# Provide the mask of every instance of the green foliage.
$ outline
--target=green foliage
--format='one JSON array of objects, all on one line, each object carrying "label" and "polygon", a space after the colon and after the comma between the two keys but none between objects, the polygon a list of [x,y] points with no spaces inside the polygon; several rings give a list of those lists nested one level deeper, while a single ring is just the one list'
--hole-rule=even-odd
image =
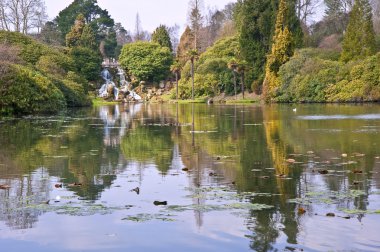
[{"label": "green foliage", "polygon": [[279,81],[281,85],[276,95],[275,100],[279,102],[352,102],[375,101],[380,100],[380,54],[369,57],[362,61],[345,64],[335,60],[336,56],[334,54],[329,57],[334,59],[329,59],[328,53],[313,49],[304,49],[297,52],[292,59],[281,67],[279,73]]},{"label": "green foliage", "polygon": [[[269,52],[272,45],[272,41],[275,31],[275,26],[277,9],[279,5],[279,0],[247,0],[243,1],[238,1],[235,13],[235,21],[237,24],[240,36],[239,40],[242,58],[247,62],[251,69],[247,75],[248,81],[252,83],[255,80],[263,81],[264,77],[266,58],[267,53]],[[285,2],[291,11],[287,11],[284,25],[288,27],[289,31],[293,34],[293,41],[296,48],[301,47],[303,43],[303,34],[300,23],[295,13],[295,1],[290,0]]]},{"label": "green foliage", "polygon": [[[30,113],[57,112],[67,106],[83,106],[89,104],[86,89],[87,85],[87,81],[76,68],[79,69],[78,62],[69,54],[65,50],[54,48],[48,46],[37,42],[29,37],[17,33],[0,31],[0,43],[4,43],[10,48],[18,48],[14,51],[20,54],[16,57],[21,60],[13,60],[0,62],[2,77],[0,81],[1,97],[0,102],[1,112],[26,114]],[[88,58],[85,63],[81,62],[83,67],[89,62]],[[97,67],[101,64],[99,62]],[[99,72],[94,75],[97,76]]]},{"label": "green foliage", "polygon": [[74,25],[71,28],[70,32],[66,34],[66,46],[68,47],[72,47],[77,46],[80,44],[80,40],[85,26],[86,25],[85,20],[83,14],[79,14],[75,21]]},{"label": "green foliage", "polygon": [[[207,49],[207,51],[200,55],[198,61],[195,62],[195,74],[194,76],[195,96],[213,96],[218,94],[221,92],[225,92],[230,93],[233,89],[233,74],[228,68],[228,62],[237,56],[238,52],[239,44],[237,37],[230,37],[218,41],[211,47]],[[191,98],[191,65],[190,60],[182,69],[180,84],[180,91],[182,98]]]},{"label": "green foliage", "polygon": [[[126,159],[135,161],[140,162],[150,163],[152,162],[157,165],[158,170],[163,173],[167,172],[169,168],[168,163],[170,163],[172,159],[172,152],[173,142],[170,136],[171,132],[169,128],[163,129],[161,127],[160,131],[154,130],[151,128],[144,127],[140,127],[136,129],[136,133],[132,136],[128,135],[123,138],[121,144],[121,149],[123,154]],[[150,152],[146,152],[149,148]]]},{"label": "green foliage", "polygon": [[158,82],[165,79],[168,75],[170,71],[170,67],[173,61],[173,57],[168,47],[161,47],[158,43],[144,42],[135,42],[137,43],[126,44],[123,48],[119,60],[120,64],[126,69],[130,75],[134,77],[138,81],[145,81]]},{"label": "green foliage", "polygon": [[347,30],[344,37],[343,44],[343,51],[341,56],[341,60],[345,62],[352,60],[362,59],[375,53],[376,46],[375,35],[373,27],[372,14],[372,10],[371,6],[367,0],[356,0],[351,12]]},{"label": "green foliage", "polygon": [[3,66],[2,77],[0,80],[0,110],[3,111],[7,110],[17,114],[49,112],[57,112],[63,109],[66,105],[62,92],[53,84],[51,80],[44,76],[40,73],[27,67],[16,65]]},{"label": "green foliage", "polygon": [[80,13],[84,16],[84,20],[87,25],[91,28],[93,32],[96,36],[96,44],[100,44],[101,41],[105,41],[106,45],[105,52],[107,57],[113,57],[116,46],[116,35],[113,31],[114,24],[114,20],[109,15],[107,10],[101,9],[98,5],[97,0],[74,0],[68,7],[61,11],[54,21],[58,24],[58,28],[64,39],[69,32],[70,32],[71,28],[75,23],[76,18]]},{"label": "green foliage", "polygon": [[94,52],[94,51],[88,48],[82,47],[73,47],[75,48],[71,48],[69,53],[73,60],[74,60],[75,70],[77,72],[85,78],[90,81],[92,81],[97,80],[101,71],[101,66],[102,58],[98,52]]},{"label": "green foliage", "polygon": [[266,74],[264,84],[264,97],[268,102],[277,90],[280,84],[277,78],[277,74],[281,66],[288,61],[293,54],[294,50],[293,40],[293,36],[286,24],[287,12],[292,11],[288,9],[285,0],[280,0],[277,16],[275,28],[275,34],[273,38],[273,42],[271,52],[267,57],[266,70],[265,68]]},{"label": "green foliage", "polygon": [[59,89],[63,94],[67,103],[67,106],[72,107],[79,107],[88,106],[92,103],[91,102],[84,89],[84,86],[80,84],[82,82],[78,82],[79,77],[73,72],[69,72],[66,78],[67,79],[60,80],[62,79],[53,79],[53,82]]},{"label": "green foliage", "polygon": [[168,29],[165,25],[160,25],[153,33],[151,39],[151,41],[159,44],[163,47],[165,47],[169,48],[172,53],[173,50],[172,45]]}]

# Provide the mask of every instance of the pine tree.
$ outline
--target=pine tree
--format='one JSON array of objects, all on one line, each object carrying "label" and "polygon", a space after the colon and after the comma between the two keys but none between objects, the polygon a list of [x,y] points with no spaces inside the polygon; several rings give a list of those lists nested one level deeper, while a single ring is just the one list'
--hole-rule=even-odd
[{"label": "pine tree", "polygon": [[163,47],[165,47],[169,48],[171,52],[173,51],[170,36],[168,30],[168,28],[164,25],[160,25],[153,33],[151,38],[153,42],[155,42],[159,44]]},{"label": "pine tree", "polygon": [[281,66],[288,61],[294,52],[294,42],[290,31],[286,22],[287,13],[289,10],[285,0],[280,0],[279,7],[276,20],[275,29],[275,34],[273,38],[273,42],[271,52],[268,56],[266,65],[265,69],[264,92],[264,97],[268,102],[274,94],[276,90],[280,85],[278,78],[278,72]]},{"label": "pine tree", "polygon": [[342,47],[343,47],[341,58],[342,62],[347,62],[353,60],[361,59],[374,54],[376,52],[375,47],[376,49],[375,35],[373,26],[372,15],[372,9],[370,4],[368,0],[356,0],[350,15],[349,23],[344,38]]}]

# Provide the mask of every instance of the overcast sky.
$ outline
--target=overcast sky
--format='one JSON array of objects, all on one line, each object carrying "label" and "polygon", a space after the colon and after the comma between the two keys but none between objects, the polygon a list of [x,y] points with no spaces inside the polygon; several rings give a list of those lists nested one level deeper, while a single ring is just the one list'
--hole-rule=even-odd
[{"label": "overcast sky", "polygon": [[[135,20],[136,18],[136,13],[139,13],[141,22],[143,29],[151,32],[160,24],[164,24],[168,26],[172,26],[176,24],[180,25],[182,31],[187,22],[188,4],[189,0],[98,0],[99,6],[103,9],[107,9],[112,18],[117,22],[120,22],[127,30],[134,31]],[[51,19],[57,16],[59,12],[69,5],[74,0],[45,0],[49,17]],[[236,2],[236,0],[204,0],[205,10],[209,7],[216,7],[221,10],[227,3]]]}]

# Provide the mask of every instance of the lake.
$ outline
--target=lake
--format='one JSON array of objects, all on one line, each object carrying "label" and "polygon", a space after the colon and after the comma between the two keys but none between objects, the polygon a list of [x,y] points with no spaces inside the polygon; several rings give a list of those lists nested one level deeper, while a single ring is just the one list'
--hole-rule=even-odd
[{"label": "lake", "polygon": [[380,106],[376,104],[356,105],[276,105],[270,106],[248,105],[158,104],[134,104],[107,106],[72,110],[58,116],[34,116],[0,119],[0,251],[219,251],[380,251]]}]

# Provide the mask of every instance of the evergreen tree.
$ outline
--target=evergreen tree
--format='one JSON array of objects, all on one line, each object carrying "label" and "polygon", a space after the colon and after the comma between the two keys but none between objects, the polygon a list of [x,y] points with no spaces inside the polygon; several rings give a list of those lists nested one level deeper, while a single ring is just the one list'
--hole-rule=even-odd
[{"label": "evergreen tree", "polygon": [[98,46],[96,42],[96,37],[93,31],[90,26],[86,25],[85,25],[78,44],[80,46],[88,48],[95,50],[97,50]]},{"label": "evergreen tree", "polygon": [[71,28],[71,30],[66,36],[66,46],[71,47],[78,46],[85,26],[85,19],[83,14],[79,14],[76,19],[74,24]]},{"label": "evergreen tree", "polygon": [[58,24],[58,28],[64,39],[69,32],[70,32],[71,28],[75,23],[76,18],[79,14],[83,14],[84,18],[86,24],[90,26],[94,33],[96,37],[96,44],[102,44],[106,43],[111,47],[104,50],[108,54],[104,56],[113,57],[114,53],[117,43],[112,41],[116,41],[116,32],[109,32],[113,29],[114,25],[114,21],[109,15],[107,10],[101,9],[98,5],[97,0],[74,0],[68,7],[61,11],[54,21]]},{"label": "evergreen tree", "polygon": [[[262,82],[264,78],[264,74],[266,58],[267,53],[270,51],[275,31],[276,14],[279,6],[279,0],[239,0],[235,8],[235,21],[238,27],[240,36],[239,39],[242,57],[248,64],[251,70],[247,74],[248,81],[258,80]],[[285,24],[293,35],[294,45],[298,48],[303,45],[303,34],[300,22],[295,11],[296,0],[288,0],[284,3],[289,11],[285,14]]]},{"label": "evergreen tree", "polygon": [[347,29],[343,42],[343,51],[341,57],[342,62],[347,62],[351,60],[361,59],[374,54],[376,50],[375,33],[374,33],[372,17],[372,10],[371,6],[367,0],[356,0],[350,15],[349,23]]},{"label": "evergreen tree", "polygon": [[165,25],[161,25],[153,32],[152,37],[152,42],[155,42],[159,44],[163,47],[165,47],[169,48],[171,52],[173,51],[170,36],[168,30],[168,29]]},{"label": "evergreen tree", "polygon": [[290,31],[287,24],[286,19],[288,17],[287,13],[289,10],[285,0],[280,0],[279,7],[276,20],[275,29],[275,33],[273,38],[273,42],[270,55],[268,55],[265,69],[264,92],[264,97],[268,102],[280,85],[277,74],[281,66],[288,61],[294,52],[294,42]]}]

